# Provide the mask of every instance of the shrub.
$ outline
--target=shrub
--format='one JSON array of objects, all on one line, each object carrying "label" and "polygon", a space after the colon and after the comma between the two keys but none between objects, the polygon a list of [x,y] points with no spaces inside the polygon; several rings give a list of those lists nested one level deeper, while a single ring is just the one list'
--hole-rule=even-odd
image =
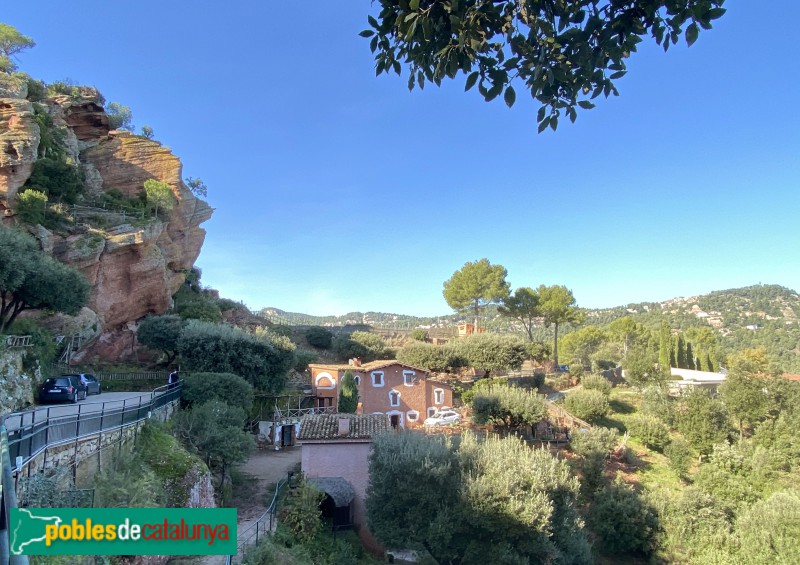
[{"label": "shrub", "polygon": [[494,388],[506,386],[509,386],[508,379],[503,379],[483,378],[474,382],[474,383],[470,389],[464,391],[461,395],[462,401],[466,404],[472,404],[475,395],[482,391],[491,387]]},{"label": "shrub", "polygon": [[129,107],[128,107],[116,102],[112,102],[107,105],[105,109],[109,120],[109,127],[112,129],[122,129],[132,131],[135,129],[132,123],[132,113]]},{"label": "shrub", "polygon": [[182,399],[189,406],[216,399],[231,405],[240,407],[247,413],[252,409],[254,395],[253,386],[240,376],[229,373],[212,373],[205,372],[189,374],[183,378]]},{"label": "shrub", "polygon": [[664,449],[664,453],[668,459],[669,465],[676,473],[681,478],[686,477],[693,457],[691,449],[688,443],[684,440],[680,438],[674,438]]},{"label": "shrub", "polygon": [[412,342],[401,348],[397,353],[397,359],[402,363],[432,371],[443,372],[451,372],[467,364],[466,360],[458,354],[455,348],[450,345],[446,345],[440,346],[426,343],[416,342]]},{"label": "shrub", "polygon": [[596,390],[607,396],[610,394],[612,386],[610,382],[604,377],[597,375],[590,375],[583,378],[581,381],[582,386],[584,390]]},{"label": "shrub", "polygon": [[528,347],[525,341],[516,336],[493,334],[473,334],[454,343],[455,352],[466,360],[469,366],[487,371],[513,369],[519,369],[528,356]]},{"label": "shrub", "polygon": [[232,373],[243,377],[259,391],[278,392],[283,388],[288,372],[294,364],[294,346],[288,338],[272,335],[266,331],[252,334],[230,326],[222,326],[190,319],[180,336],[178,346],[186,370],[219,373]]},{"label": "shrub", "polygon": [[303,478],[298,485],[290,491],[280,512],[280,522],[286,525],[294,538],[302,544],[311,541],[321,530],[322,525],[320,505],[326,495]]},{"label": "shrub", "polygon": [[547,410],[543,400],[535,394],[517,387],[501,386],[489,386],[476,391],[472,400],[473,418],[474,422],[478,424],[490,423],[501,426],[507,429],[514,429],[524,425],[535,425],[546,416]]},{"label": "shrub", "polygon": [[311,346],[323,349],[328,349],[331,347],[333,339],[333,333],[330,331],[322,327],[313,327],[306,330],[305,335],[307,341]]},{"label": "shrub", "polygon": [[338,411],[342,413],[348,413],[355,414],[357,409],[359,400],[358,389],[352,372],[348,370],[344,374],[341,380],[338,403]]},{"label": "shrub", "polygon": [[578,390],[568,394],[565,400],[565,405],[568,411],[577,417],[591,423],[595,422],[608,414],[610,408],[607,397],[602,393],[596,390]]},{"label": "shrub", "polygon": [[650,555],[654,548],[659,525],[656,511],[634,491],[621,483],[606,486],[597,496],[589,511],[588,524],[599,537],[604,550],[612,554],[635,553]]},{"label": "shrub", "polygon": [[606,456],[614,449],[618,432],[616,429],[598,426],[585,430],[581,430],[573,435],[570,444],[571,449],[576,453],[582,456],[592,453],[598,452]]},{"label": "shrub", "polygon": [[750,563],[800,563],[800,491],[789,490],[774,493],[769,498],[756,503],[740,516],[736,525],[736,532],[740,541],[740,554]]},{"label": "shrub", "polygon": [[422,328],[416,328],[411,331],[409,335],[411,339],[417,341],[422,342],[426,341],[428,336],[426,330]]},{"label": "shrub", "polygon": [[178,352],[178,342],[185,323],[181,317],[176,315],[151,316],[147,317],[139,323],[137,330],[137,339],[143,345],[150,348],[159,350],[165,353],[167,357],[165,364],[169,365],[175,358]]},{"label": "shrub", "polygon": [[17,213],[20,220],[24,223],[31,225],[44,224],[47,210],[47,195],[42,192],[32,189],[28,189],[17,194]]},{"label": "shrub", "polygon": [[333,341],[333,348],[339,358],[342,359],[358,358],[366,362],[391,357],[392,353],[385,342],[379,335],[368,332],[360,331],[355,331],[349,336],[343,334],[337,335]]},{"label": "shrub", "polygon": [[24,318],[22,319],[17,319],[12,325],[9,331],[10,335],[30,335],[33,346],[25,349],[23,361],[23,368],[34,372],[36,368],[44,369],[55,359],[58,348],[52,334],[31,318]]},{"label": "shrub", "polygon": [[658,451],[662,451],[669,442],[669,429],[661,420],[654,416],[639,414],[635,414],[626,421],[626,426],[631,435],[640,439],[649,448]]},{"label": "shrub", "polygon": [[295,363],[294,367],[295,371],[302,373],[308,369],[308,365],[315,362],[319,359],[318,355],[314,352],[306,349],[297,349],[295,352]]},{"label": "shrub", "polygon": [[61,202],[69,204],[75,204],[78,198],[85,191],[85,185],[82,175],[76,166],[66,163],[63,159],[47,157],[42,157],[35,162],[32,173],[25,185],[26,189],[33,189],[46,194],[50,202]]}]

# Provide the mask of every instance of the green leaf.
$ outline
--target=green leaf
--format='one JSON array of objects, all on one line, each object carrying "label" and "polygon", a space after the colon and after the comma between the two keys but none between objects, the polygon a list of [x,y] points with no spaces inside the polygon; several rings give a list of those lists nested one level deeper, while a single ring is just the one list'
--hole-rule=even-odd
[{"label": "green leaf", "polygon": [[623,77],[626,73],[626,71],[618,71],[614,73],[608,77],[612,80],[618,79]]},{"label": "green leaf", "polygon": [[710,10],[709,10],[707,14],[708,19],[710,20],[714,20],[719,18],[726,13],[726,9],[722,8],[714,8]]},{"label": "green leaf", "polygon": [[419,9],[420,0],[410,0],[409,5],[411,10],[415,12],[417,12]]},{"label": "green leaf", "polygon": [[516,98],[516,94],[512,86],[508,86],[505,91],[504,96],[504,100],[507,106],[511,108],[515,102]]},{"label": "green leaf", "polygon": [[378,40],[378,35],[374,36],[370,42],[370,49],[373,54],[377,48]]},{"label": "green leaf", "polygon": [[544,119],[546,110],[546,106],[542,106],[538,111],[537,116],[537,122],[541,123]]},{"label": "green leaf", "polygon": [[401,74],[401,66],[399,62],[397,61],[393,61],[392,63],[393,69],[398,76],[402,75]]},{"label": "green leaf", "polygon": [[591,109],[595,107],[595,104],[587,100],[582,100],[578,102],[579,106],[584,109]]},{"label": "green leaf", "polygon": [[377,20],[372,16],[368,16],[368,21],[369,23],[373,28],[378,29],[379,25]]},{"label": "green leaf", "polygon": [[550,128],[554,131],[556,131],[558,124],[558,118],[556,117],[551,117],[550,120]]},{"label": "green leaf", "polygon": [[698,39],[699,29],[696,23],[693,23],[687,27],[685,35],[688,46],[690,46]]},{"label": "green leaf", "polygon": [[367,38],[368,37],[370,37],[374,35],[374,32],[371,30],[364,30],[359,33],[359,36]]},{"label": "green leaf", "polygon": [[540,122],[538,129],[538,133],[542,133],[548,126],[549,124],[550,118],[546,118]]},{"label": "green leaf", "polygon": [[409,91],[413,91],[413,90],[415,83],[415,76],[413,72],[409,75],[408,83],[408,87]]},{"label": "green leaf", "polygon": [[475,84],[477,81],[479,77],[479,73],[480,72],[476,71],[472,73],[467,77],[467,78],[465,86],[465,91],[469,91]]}]

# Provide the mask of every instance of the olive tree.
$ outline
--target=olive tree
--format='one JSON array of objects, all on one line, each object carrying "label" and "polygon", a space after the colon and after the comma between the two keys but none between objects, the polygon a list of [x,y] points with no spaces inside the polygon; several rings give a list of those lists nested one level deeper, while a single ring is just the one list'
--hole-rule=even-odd
[{"label": "olive tree", "polygon": [[48,310],[70,314],[75,314],[87,303],[91,288],[85,277],[78,271],[59,262],[39,249],[37,243],[28,235],[14,229],[0,227],[0,332],[6,331],[22,311],[31,309]]}]

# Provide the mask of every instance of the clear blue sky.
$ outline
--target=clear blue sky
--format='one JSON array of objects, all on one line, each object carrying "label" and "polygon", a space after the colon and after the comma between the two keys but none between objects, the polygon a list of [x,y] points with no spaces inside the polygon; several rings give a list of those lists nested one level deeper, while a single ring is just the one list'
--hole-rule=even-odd
[{"label": "clear blue sky", "polygon": [[368,0],[339,2],[233,1],[225,3],[85,0],[4,5],[2,19],[35,39],[39,45],[19,58],[21,69],[48,82],[66,78],[99,87],[107,99],[131,106],[137,128],[146,125],[184,161],[184,176],[201,177],[209,187],[209,203],[216,208],[199,261],[204,283],[256,310],[267,305],[319,315],[371,310],[433,315],[450,311],[441,295],[442,282],[466,262],[484,257],[507,267],[512,287],[565,283],[584,307],[601,307],[682,296],[764,282],[800,289],[800,113],[798,109],[800,66],[795,34],[800,8],[796,1],[727,1],[728,13],[689,50],[682,44],[666,53],[647,42],[630,61],[628,76],[617,82],[620,94],[553,132],[536,135],[535,106],[523,95],[511,111],[499,101],[485,104],[476,92],[463,93],[463,77],[442,87],[408,93],[405,77],[375,77],[368,41],[357,36],[373,7]]}]

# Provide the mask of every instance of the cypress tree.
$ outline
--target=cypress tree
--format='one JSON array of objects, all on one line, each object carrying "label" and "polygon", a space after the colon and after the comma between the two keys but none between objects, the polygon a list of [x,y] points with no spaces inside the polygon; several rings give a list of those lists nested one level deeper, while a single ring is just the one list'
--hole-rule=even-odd
[{"label": "cypress tree", "polygon": [[675,355],[676,359],[677,367],[682,368],[687,368],[687,360],[686,356],[685,343],[683,338],[682,333],[679,333],[676,340],[676,351]]},{"label": "cypress tree", "polygon": [[346,370],[341,380],[338,407],[338,412],[343,413],[355,413],[358,407],[359,397],[357,386],[353,374],[349,371]]},{"label": "cypress tree", "polygon": [[706,352],[706,364],[708,368],[707,370],[711,372],[717,372],[719,368],[716,358],[711,352]]},{"label": "cypress tree", "polygon": [[670,367],[671,345],[671,333],[669,325],[666,322],[662,321],[659,332],[659,364],[662,370],[666,370]]},{"label": "cypress tree", "polygon": [[686,341],[685,352],[687,368],[692,370],[696,369],[694,354],[691,342]]}]

